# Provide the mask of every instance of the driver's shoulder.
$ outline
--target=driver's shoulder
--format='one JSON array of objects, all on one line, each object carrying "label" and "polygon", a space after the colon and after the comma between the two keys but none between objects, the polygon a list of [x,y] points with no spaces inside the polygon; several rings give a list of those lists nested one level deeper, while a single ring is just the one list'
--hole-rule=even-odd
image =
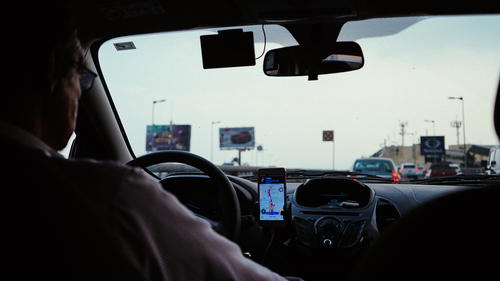
[{"label": "driver's shoulder", "polygon": [[63,177],[82,193],[91,196],[97,196],[103,199],[111,200],[120,192],[127,187],[130,181],[148,183],[154,181],[145,172],[138,168],[128,166],[116,161],[88,159],[70,159],[52,158],[49,163],[55,170],[59,174]]},{"label": "driver's shoulder", "polygon": [[118,180],[130,173],[135,173],[133,168],[120,163],[116,161],[106,160],[84,159],[73,159],[51,158],[54,167],[64,173],[69,177],[85,181],[86,180]]}]

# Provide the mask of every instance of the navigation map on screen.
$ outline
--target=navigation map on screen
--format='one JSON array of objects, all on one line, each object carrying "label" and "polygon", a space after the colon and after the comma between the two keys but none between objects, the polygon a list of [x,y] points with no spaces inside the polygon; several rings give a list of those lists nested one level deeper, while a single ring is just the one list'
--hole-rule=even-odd
[{"label": "navigation map on screen", "polygon": [[260,220],[275,221],[284,221],[283,211],[285,204],[285,185],[283,179],[279,179],[268,177],[263,177],[261,181],[259,188],[260,195]]}]

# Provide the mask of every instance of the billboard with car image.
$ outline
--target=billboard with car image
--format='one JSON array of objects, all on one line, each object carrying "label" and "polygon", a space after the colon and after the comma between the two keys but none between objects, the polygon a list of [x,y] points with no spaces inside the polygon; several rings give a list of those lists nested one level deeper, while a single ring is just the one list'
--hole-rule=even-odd
[{"label": "billboard with car image", "polygon": [[220,128],[219,131],[220,149],[253,149],[255,146],[255,132],[254,127],[238,127],[236,128]]}]

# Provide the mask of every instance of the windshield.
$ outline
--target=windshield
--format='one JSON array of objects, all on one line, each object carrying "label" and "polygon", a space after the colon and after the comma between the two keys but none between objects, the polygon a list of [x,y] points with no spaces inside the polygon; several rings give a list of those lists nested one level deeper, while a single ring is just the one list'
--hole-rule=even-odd
[{"label": "windshield", "polygon": [[[451,17],[392,18],[345,23],[337,41],[355,41],[361,46],[365,60],[364,66],[356,71],[322,75],[315,81],[308,81],[307,76],[289,77],[270,77],[263,73],[263,54],[272,49],[297,45],[296,41],[287,29],[278,25],[237,27],[254,33],[256,66],[209,69],[203,69],[200,45],[200,35],[216,34],[218,29],[163,33],[116,38],[103,43],[98,54],[105,81],[135,156],[164,149],[186,150],[204,157],[221,166],[280,167],[299,169],[351,170],[362,165],[372,169],[392,170],[388,162],[355,161],[360,158],[381,157],[392,159],[396,165],[411,163],[429,168],[432,162],[448,161],[481,173],[488,159],[489,148],[498,143],[493,124],[493,107],[500,70],[500,16],[455,16]],[[405,29],[387,36],[373,37],[370,28],[390,26],[403,20],[411,22]],[[443,145],[444,149],[435,155],[423,153],[423,139],[428,146]],[[422,139],[436,136],[443,138]]]}]

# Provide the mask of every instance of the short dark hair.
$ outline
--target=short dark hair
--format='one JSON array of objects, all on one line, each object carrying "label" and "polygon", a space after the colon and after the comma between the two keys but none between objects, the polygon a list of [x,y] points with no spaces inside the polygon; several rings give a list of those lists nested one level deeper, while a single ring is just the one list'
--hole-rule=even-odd
[{"label": "short dark hair", "polygon": [[28,99],[32,101],[42,100],[49,90],[50,81],[54,73],[64,71],[65,59],[71,60],[71,55],[78,52],[79,44],[77,36],[76,21],[70,3],[65,1],[36,1],[36,3],[16,1],[20,3],[8,8],[13,16],[3,24],[5,32],[4,36],[5,40],[3,46],[6,63],[2,77],[3,87],[0,100],[7,108],[1,107],[0,111],[10,111],[13,105],[19,105]]}]

